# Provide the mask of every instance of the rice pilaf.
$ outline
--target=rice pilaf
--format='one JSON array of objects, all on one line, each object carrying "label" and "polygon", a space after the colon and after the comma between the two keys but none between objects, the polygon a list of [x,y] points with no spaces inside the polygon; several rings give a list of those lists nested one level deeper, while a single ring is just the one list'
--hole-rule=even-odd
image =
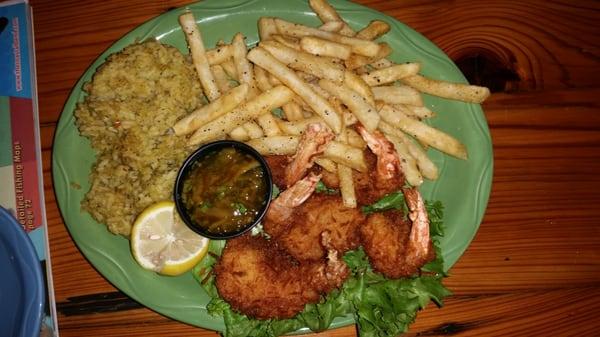
[{"label": "rice pilaf", "polygon": [[91,82],[85,85],[84,89],[88,94],[75,110],[76,123],[81,134],[89,139],[92,147],[96,152],[96,161],[90,175],[90,189],[82,203],[82,208],[87,211],[100,223],[106,224],[111,233],[129,236],[134,219],[144,208],[158,201],[170,199],[177,171],[191,150],[185,146],[186,137],[177,137],[168,133],[169,128],[179,119],[201,104],[202,90],[193,66],[178,50],[155,41],[130,45],[118,53],[111,55],[95,74]]}]

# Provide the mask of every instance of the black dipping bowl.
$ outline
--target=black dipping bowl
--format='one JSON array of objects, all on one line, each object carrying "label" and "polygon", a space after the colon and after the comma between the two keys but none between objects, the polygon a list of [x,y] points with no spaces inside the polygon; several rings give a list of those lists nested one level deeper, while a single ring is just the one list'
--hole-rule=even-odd
[{"label": "black dipping bowl", "polygon": [[[178,213],[186,225],[195,232],[210,239],[229,239],[241,235],[250,230],[258,224],[266,214],[271,200],[273,189],[272,176],[269,167],[264,158],[255,150],[251,147],[241,142],[226,140],[221,141],[217,141],[201,146],[185,160],[177,175],[174,191],[174,199]],[[252,222],[234,231],[218,234],[208,232],[194,222],[189,215],[186,209],[182,196],[184,182],[193,166],[193,164],[208,154],[224,148],[234,148],[242,152],[250,155],[258,161],[264,171],[267,185],[266,192],[264,197],[266,201]]]}]

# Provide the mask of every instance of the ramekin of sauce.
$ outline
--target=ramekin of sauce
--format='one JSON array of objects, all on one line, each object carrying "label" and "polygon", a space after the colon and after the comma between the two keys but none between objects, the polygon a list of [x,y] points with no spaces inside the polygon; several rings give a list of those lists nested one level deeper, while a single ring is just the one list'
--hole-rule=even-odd
[{"label": "ramekin of sauce", "polygon": [[264,158],[253,148],[243,143],[234,141],[218,141],[202,146],[188,157],[180,169],[175,183],[174,198],[177,210],[184,223],[191,229],[203,236],[212,239],[228,239],[242,234],[254,227],[262,220],[268,208],[272,194],[272,177],[268,166]]}]

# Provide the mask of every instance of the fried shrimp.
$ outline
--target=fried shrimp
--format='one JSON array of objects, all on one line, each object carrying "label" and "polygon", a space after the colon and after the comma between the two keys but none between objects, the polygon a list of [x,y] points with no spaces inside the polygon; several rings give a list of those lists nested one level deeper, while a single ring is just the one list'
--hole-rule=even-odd
[{"label": "fried shrimp", "polygon": [[304,176],[314,163],[314,159],[317,155],[322,154],[326,146],[335,136],[332,131],[328,129],[325,125],[318,123],[312,123],[307,126],[300,140],[297,151],[293,158],[291,163],[285,168],[285,186],[288,187],[292,185]]},{"label": "fried shrimp", "polygon": [[[391,278],[398,278],[414,274],[426,263],[434,258],[435,254],[429,233],[429,220],[424,202],[417,188],[401,188],[410,212],[408,216],[410,222],[405,221],[401,213],[394,211],[369,215],[365,224],[360,229],[360,233],[362,244],[374,269]],[[404,183],[404,177],[400,167],[400,161],[392,143],[387,140],[381,133],[377,132],[370,133],[359,124],[356,128],[366,142],[370,150],[377,156],[376,161],[375,177],[372,179],[373,170],[369,177],[379,191],[391,188],[398,191]],[[368,197],[373,197],[373,189],[362,183]]]},{"label": "fried shrimp", "polygon": [[[318,261],[306,262],[297,261],[274,243],[260,236],[254,237],[245,235],[228,241],[217,264],[214,269],[216,276],[216,285],[221,297],[231,304],[233,309],[254,318],[263,319],[277,318],[281,319],[293,317],[302,310],[306,304],[318,302],[321,296],[340,286],[349,276],[348,268],[335,251],[331,250],[327,257]],[[322,237],[322,244],[328,246],[330,239],[326,232]]]},{"label": "fried shrimp", "polygon": [[334,196],[315,194],[302,204],[294,208],[287,221],[273,221],[271,217],[264,224],[264,230],[290,254],[299,260],[317,260],[323,258],[326,254],[326,249],[320,243],[322,233],[329,232],[331,248],[341,253],[357,248],[360,244],[360,239],[358,229],[364,222],[366,218],[359,209],[344,207],[340,196]]}]

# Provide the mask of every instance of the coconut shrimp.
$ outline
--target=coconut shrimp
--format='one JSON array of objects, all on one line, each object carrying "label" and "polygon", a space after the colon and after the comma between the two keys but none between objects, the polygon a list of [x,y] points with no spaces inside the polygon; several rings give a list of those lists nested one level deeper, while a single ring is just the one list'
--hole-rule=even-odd
[{"label": "coconut shrimp", "polygon": [[366,142],[370,150],[376,155],[375,184],[380,189],[388,189],[392,186],[401,188],[408,206],[409,212],[407,221],[402,213],[397,211],[390,211],[369,215],[364,225],[360,227],[361,242],[374,269],[391,278],[398,278],[414,274],[426,263],[434,258],[435,254],[429,232],[429,219],[422,196],[416,188],[402,188],[404,180],[400,165],[400,161],[392,143],[382,134],[376,131],[371,133],[358,124],[356,128]]}]

